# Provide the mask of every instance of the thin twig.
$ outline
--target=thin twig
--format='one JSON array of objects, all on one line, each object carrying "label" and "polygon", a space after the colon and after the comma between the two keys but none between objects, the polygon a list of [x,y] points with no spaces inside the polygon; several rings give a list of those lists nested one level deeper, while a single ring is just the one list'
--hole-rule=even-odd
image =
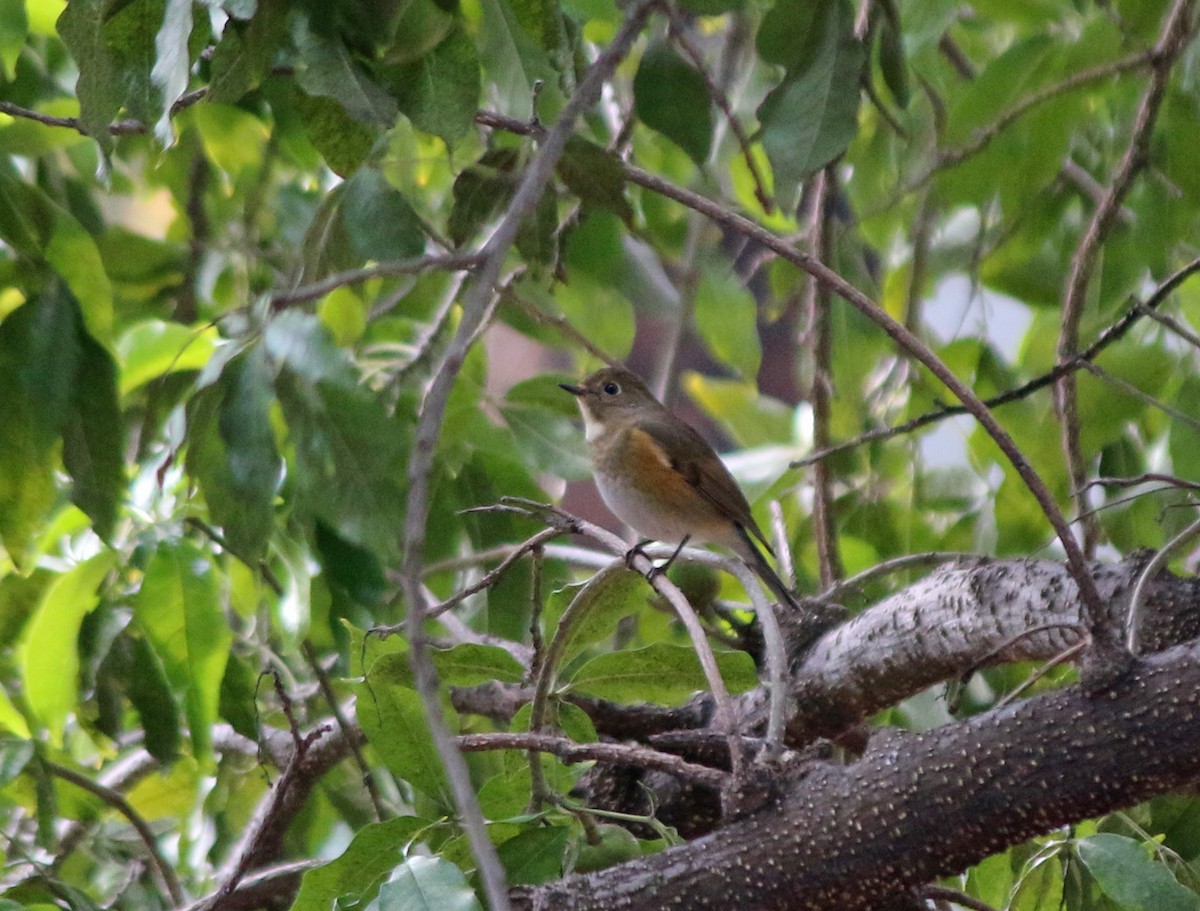
[{"label": "thin twig", "polygon": [[518,545],[494,568],[473,584],[463,589],[426,611],[427,618],[435,618],[456,606],[467,598],[494,585],[500,577],[527,553],[538,551],[545,542],[563,533],[557,529],[549,528],[541,530],[530,538]]},{"label": "thin twig", "polygon": [[1180,423],[1200,433],[1200,421],[1184,411],[1156,398],[1140,389],[1133,384],[1108,372],[1103,368],[1092,362],[1085,362],[1085,369],[1099,379],[1120,389],[1125,393],[1152,408],[1156,408]]},{"label": "thin twig", "polygon": [[719,770],[687,761],[675,755],[646,747],[621,743],[581,743],[565,738],[547,734],[502,732],[458,735],[456,742],[461,751],[470,752],[504,749],[531,751],[551,754],[569,763],[595,761],[663,771],[683,780],[719,789],[728,783],[730,775]]},{"label": "thin twig", "polygon": [[183,904],[184,895],[174,870],[159,851],[156,836],[148,824],[120,792],[97,782],[74,770],[47,759],[42,759],[45,769],[54,775],[92,794],[124,816],[133,828],[149,854],[154,868],[175,905]]},{"label": "thin twig", "polygon": [[955,889],[936,885],[928,885],[921,890],[922,896],[935,901],[947,901],[975,911],[998,911],[995,907],[979,899]]},{"label": "thin twig", "polygon": [[[1143,93],[1131,130],[1131,138],[1123,156],[1072,257],[1064,294],[1062,321],[1057,347],[1057,359],[1065,362],[1077,354],[1079,330],[1088,290],[1100,251],[1137,176],[1148,165],[1150,140],[1174,62],[1185,47],[1189,31],[1192,0],[1175,0],[1163,21],[1159,37],[1149,59],[1151,78]],[[1055,406],[1059,421],[1061,443],[1072,487],[1078,490],[1086,483],[1088,469],[1081,442],[1076,383],[1072,374],[1067,374],[1055,386]],[[1099,540],[1100,526],[1093,514],[1082,519],[1084,556],[1090,556]],[[1086,511],[1086,502],[1080,500],[1075,504],[1078,512]]]},{"label": "thin twig", "polygon": [[796,585],[795,568],[782,507],[778,499],[772,499],[769,504],[772,538],[776,554],[777,572],[787,588],[794,590]]},{"label": "thin twig", "polygon": [[1200,532],[1200,519],[1198,519],[1165,544],[1151,559],[1140,574],[1130,597],[1130,602],[1125,627],[1127,648],[1136,655],[1140,648],[1139,638],[1141,614],[1147,588],[1153,578],[1167,562],[1174,551]]},{"label": "thin twig", "polygon": [[274,310],[317,300],[341,287],[380,277],[392,277],[418,274],[429,271],[469,271],[479,266],[482,260],[481,253],[456,253],[425,256],[392,262],[378,263],[365,267],[332,274],[318,281],[289,290],[277,291],[270,296],[269,303]]},{"label": "thin twig", "polygon": [[[1200,491],[1200,483],[1188,481],[1175,476],[1159,473],[1147,473],[1132,477],[1100,477],[1090,480],[1084,489],[1088,489],[1097,486],[1124,488],[1139,486],[1147,483],[1156,482],[1165,484],[1172,488],[1195,491]],[[1161,488],[1152,492],[1160,492],[1166,488]]]},{"label": "thin twig", "polygon": [[669,35],[680,46],[691,61],[703,80],[710,97],[724,115],[738,143],[753,183],[755,196],[765,213],[770,214],[774,211],[774,202],[767,190],[766,182],[752,154],[751,142],[734,111],[727,94],[717,82],[707,66],[702,53],[690,36],[686,22],[677,8],[672,3],[666,6],[670,22]]},{"label": "thin twig", "polygon": [[503,301],[512,305],[538,323],[549,326],[569,341],[585,350],[595,358],[610,366],[618,366],[620,362],[596,346],[563,316],[547,313],[523,297],[510,287],[506,287],[502,294]]},{"label": "thin twig", "polygon": [[[1025,398],[1049,386],[1068,373],[1082,369],[1085,363],[1093,360],[1104,349],[1124,337],[1141,316],[1156,309],[1186,280],[1200,271],[1200,256],[1169,276],[1144,303],[1135,301],[1121,319],[1105,329],[1087,349],[1068,362],[1060,362],[1051,370],[1021,385],[984,400],[986,406],[993,409]],[[850,440],[814,452],[805,458],[792,463],[791,467],[802,468],[833,455],[860,447],[869,443],[911,433],[947,418],[969,414],[968,408],[960,405],[947,405],[898,425],[869,431]]]},{"label": "thin twig", "polygon": [[996,708],[1000,708],[1013,702],[1017,698],[1028,690],[1055,667],[1068,661],[1083,651],[1088,645],[1086,637],[1079,640],[1042,665],[1012,691],[997,703]]},{"label": "thin twig", "polygon": [[429,658],[424,626],[426,607],[422,582],[422,559],[429,509],[429,486],[436,446],[451,390],[466,358],[474,332],[488,319],[498,299],[494,292],[504,261],[524,218],[534,210],[553,174],[577,119],[597,102],[604,85],[631,48],[656,5],[656,0],[641,0],[630,7],[607,48],[591,64],[553,126],[545,135],[493,235],[481,250],[483,261],[464,295],[461,321],[423,403],[409,465],[401,579],[406,601],[410,667],[438,756],[445,767],[456,808],[474,858],[487,903],[495,911],[507,911],[510,907],[504,871],[488,833],[466,765],[445,723],[436,671]]},{"label": "thin twig", "polygon": [[1194,347],[1200,350],[1200,336],[1190,330],[1173,317],[1148,309],[1142,308],[1145,316],[1159,323]]}]

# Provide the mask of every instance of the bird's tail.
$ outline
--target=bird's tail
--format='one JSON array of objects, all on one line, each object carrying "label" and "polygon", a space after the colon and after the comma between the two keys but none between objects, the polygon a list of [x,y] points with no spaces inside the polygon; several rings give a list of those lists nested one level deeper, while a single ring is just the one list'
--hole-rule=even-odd
[{"label": "bird's tail", "polygon": [[741,557],[778,599],[780,603],[796,610],[801,610],[796,598],[768,562],[760,549],[745,530],[739,524],[738,531],[743,547],[737,548]]}]

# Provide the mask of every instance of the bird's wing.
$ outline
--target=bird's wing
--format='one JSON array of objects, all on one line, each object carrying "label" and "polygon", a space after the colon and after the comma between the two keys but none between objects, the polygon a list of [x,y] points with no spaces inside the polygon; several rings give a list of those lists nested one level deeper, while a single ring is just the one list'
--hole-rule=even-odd
[{"label": "bird's wing", "polygon": [[[671,465],[696,490],[760,541],[769,553],[774,556],[773,550],[753,517],[748,503],[739,486],[723,463],[714,453],[712,458],[671,458]],[[667,453],[690,451],[712,453],[711,448],[695,430],[683,422],[649,421],[638,425]]]}]

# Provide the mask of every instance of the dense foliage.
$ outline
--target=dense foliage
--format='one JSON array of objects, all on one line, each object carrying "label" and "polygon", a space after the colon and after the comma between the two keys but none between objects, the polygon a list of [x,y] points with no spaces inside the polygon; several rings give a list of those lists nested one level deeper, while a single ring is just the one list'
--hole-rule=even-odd
[{"label": "dense foliage", "polygon": [[[1200,464],[1200,282],[1193,281],[1200,227],[1200,59],[1189,0],[921,0],[641,0],[625,9],[605,0],[0,0],[0,817],[6,858],[0,908],[296,907],[473,908],[486,901],[477,814],[511,885],[536,884],[669,848],[681,836],[655,817],[589,807],[583,766],[513,749],[470,752],[466,778],[427,715],[436,693],[452,735],[530,731],[597,746],[606,723],[588,706],[679,705],[712,684],[674,612],[604,544],[569,547],[542,529],[568,520],[507,498],[566,503],[599,523],[573,400],[556,386],[610,359],[626,360],[724,448],[764,527],[772,527],[804,594],[898,557],[945,552],[1059,559],[1064,518],[1079,537],[1071,568],[1164,546],[1187,526]],[[947,884],[999,909],[1198,907],[1196,799],[1164,797],[997,854]],[[724,683],[734,695],[759,686],[747,596],[735,578],[687,563],[671,571],[706,623]],[[1035,670],[1026,662],[980,672],[957,698],[959,714],[984,713]],[[539,703],[476,712],[449,698],[495,681],[527,695],[549,653],[557,664]],[[877,721],[923,729],[952,720],[940,686],[892,706]],[[923,573],[903,567],[857,585],[843,600],[858,611]],[[1034,688],[1068,685],[1076,671],[1060,665]],[[992,414],[1021,456],[975,418]]]}]

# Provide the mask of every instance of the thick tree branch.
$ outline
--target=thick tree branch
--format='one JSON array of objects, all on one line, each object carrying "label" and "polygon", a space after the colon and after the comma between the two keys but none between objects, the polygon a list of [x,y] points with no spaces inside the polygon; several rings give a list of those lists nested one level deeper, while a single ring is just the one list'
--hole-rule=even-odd
[{"label": "thick tree branch", "polygon": [[882,735],[857,762],[847,766],[818,765],[767,809],[695,842],[596,873],[514,892],[514,906],[529,911],[656,911],[666,906],[683,911],[736,907],[748,911],[795,911],[799,909],[879,909],[936,877],[957,872],[991,854],[1065,824],[1118,809],[1191,783],[1200,773],[1200,643],[1192,642],[1147,660],[1099,699],[1076,686],[922,733]]}]

